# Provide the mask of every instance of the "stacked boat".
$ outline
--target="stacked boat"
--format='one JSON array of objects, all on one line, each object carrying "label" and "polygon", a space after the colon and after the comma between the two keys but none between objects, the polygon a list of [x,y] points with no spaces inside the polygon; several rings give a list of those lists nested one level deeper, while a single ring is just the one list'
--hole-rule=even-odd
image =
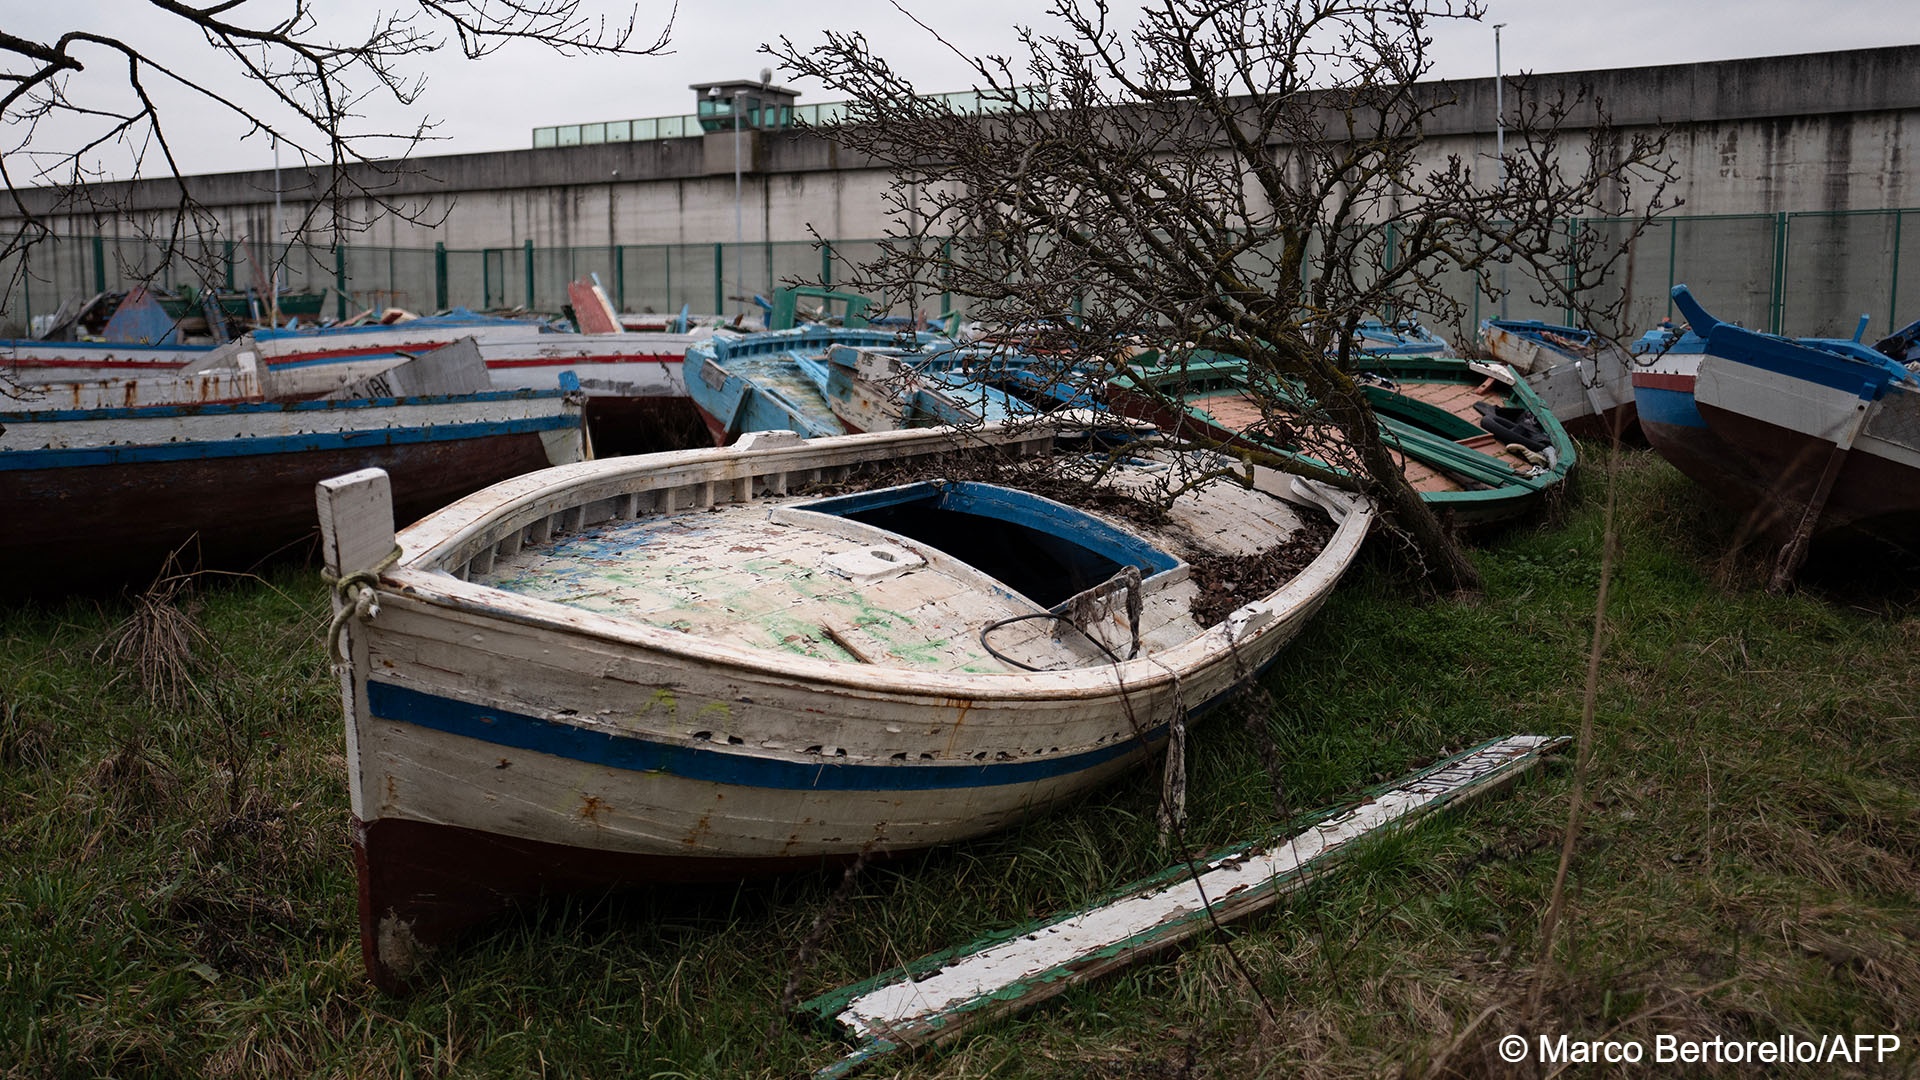
[{"label": "stacked boat", "polygon": [[672,325],[641,331],[627,331],[598,285],[584,279],[568,286],[581,333],[555,332],[543,321],[478,314],[462,310],[386,323],[319,329],[258,329],[232,342],[216,345],[150,345],[122,342],[56,342],[16,341],[0,343],[0,372],[27,385],[56,381],[217,373],[252,366],[274,398],[289,401],[322,397],[416,357],[465,339],[477,344],[492,390],[554,390],[561,371],[573,372],[584,400],[587,429],[598,453],[639,452],[695,445],[701,428],[680,374],[687,347],[727,331],[708,321],[696,323],[683,315]]}]

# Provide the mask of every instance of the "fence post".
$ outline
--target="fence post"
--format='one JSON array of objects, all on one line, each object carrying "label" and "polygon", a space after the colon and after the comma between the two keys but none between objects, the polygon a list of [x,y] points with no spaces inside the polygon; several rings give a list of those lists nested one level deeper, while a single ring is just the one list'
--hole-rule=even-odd
[{"label": "fence post", "polygon": [[445,311],[449,306],[449,277],[447,252],[444,242],[436,242],[434,250],[435,266],[435,302],[436,310]]},{"label": "fence post", "polygon": [[1566,273],[1566,280],[1564,314],[1563,324],[1570,326],[1574,324],[1575,305],[1574,300],[1574,292],[1578,277],[1575,261],[1578,250],[1578,238],[1582,222],[1578,216],[1570,218],[1569,226],[1569,258]]},{"label": "fence post", "polygon": [[724,313],[724,278],[723,274],[724,244],[720,243],[714,243],[714,313],[719,314]]},{"label": "fence post", "polygon": [[336,240],[334,248],[335,254],[335,281],[337,305],[337,319],[344,321],[348,315],[347,273],[346,266],[346,245]]},{"label": "fence post", "polygon": [[1897,309],[1900,257],[1901,234],[1904,211],[1896,209],[1894,213],[1894,227],[1892,241],[1892,263],[1888,313],[1886,325],[1890,333],[1903,325],[1899,322]]},{"label": "fence post", "polygon": [[821,283],[823,288],[831,290],[832,286],[832,248],[830,242],[823,241],[821,247]]},{"label": "fence post", "polygon": [[[96,294],[106,292],[105,253],[104,237],[96,233],[92,239],[92,243],[94,266],[94,282]],[[1896,242],[1896,258],[1897,256],[1897,240]]]},{"label": "fence post", "polygon": [[1784,320],[1784,286],[1786,278],[1786,263],[1788,256],[1788,233],[1789,215],[1783,211],[1775,214],[1775,230],[1774,261],[1771,288],[1769,322],[1769,333],[1781,334]]},{"label": "fence post", "polygon": [[613,245],[613,271],[616,311],[625,310],[624,247],[619,245]]},{"label": "fence post", "polygon": [[1676,284],[1677,266],[1677,238],[1680,225],[1680,221],[1676,219],[1668,223],[1670,239],[1669,262],[1669,275],[1667,291],[1668,296],[1666,312],[1666,316],[1670,319],[1675,311],[1672,298],[1672,290]]},{"label": "fence post", "polygon": [[942,263],[941,274],[943,290],[942,297],[941,316],[951,315],[953,309],[950,286],[952,259],[952,240],[951,236],[942,243]]},{"label": "fence post", "polygon": [[227,239],[224,243],[225,289],[230,292],[235,289],[235,242]]},{"label": "fence post", "polygon": [[530,237],[524,244],[525,296],[525,305],[529,311],[534,309],[535,285],[535,259],[533,242]]}]

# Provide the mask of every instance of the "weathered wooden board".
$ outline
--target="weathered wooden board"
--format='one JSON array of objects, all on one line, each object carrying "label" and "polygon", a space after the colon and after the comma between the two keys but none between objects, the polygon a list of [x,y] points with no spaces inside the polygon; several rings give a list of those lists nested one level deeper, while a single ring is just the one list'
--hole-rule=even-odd
[{"label": "weathered wooden board", "polygon": [[984,1022],[1016,1012],[1211,927],[1264,908],[1336,867],[1369,837],[1505,785],[1569,741],[1565,737],[1519,736],[1490,741],[1373,793],[1366,800],[1325,813],[1304,832],[1223,851],[1198,862],[1198,873],[1183,866],[1122,890],[1113,899],[1049,921],[1007,932],[952,952],[935,955],[801,1004],[799,1013],[835,1023],[855,1041],[854,1051],[815,1074],[822,1080],[850,1075],[889,1053],[950,1040]]}]

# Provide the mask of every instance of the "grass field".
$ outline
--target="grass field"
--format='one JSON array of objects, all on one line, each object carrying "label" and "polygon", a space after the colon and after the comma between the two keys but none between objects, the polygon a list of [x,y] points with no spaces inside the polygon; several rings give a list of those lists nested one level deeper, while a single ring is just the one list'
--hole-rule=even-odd
[{"label": "grass field", "polygon": [[[469,937],[405,999],[373,991],[360,968],[337,687],[322,656],[325,593],[315,574],[284,570],[264,580],[212,581],[182,601],[190,626],[128,604],[73,603],[0,615],[0,1076],[794,1076],[837,1056],[829,1038],[784,1022],[782,995],[811,996],[928,952],[1086,900],[1170,861],[1156,841],[1157,768],[1060,813],[987,840],[863,870],[845,889],[837,872],[709,891],[665,888],[556,900]],[[1496,1042],[1510,1033],[1629,1039],[1900,1033],[1903,1049],[1883,1063],[1799,1067],[1804,1075],[1920,1072],[1920,602],[1913,576],[1829,562],[1794,596],[1766,595],[1762,557],[1725,551],[1734,524],[1652,454],[1627,452],[1618,468],[1620,541],[1585,810],[1555,949],[1543,963],[1538,945],[1569,807],[1570,766],[1551,767],[1508,793],[1369,848],[1342,876],[1288,904],[892,1070],[923,1077],[1546,1076],[1554,1067],[1501,1062]],[[1335,802],[1450,751],[1499,734],[1578,729],[1602,543],[1603,452],[1592,453],[1576,496],[1550,521],[1494,537],[1475,550],[1487,591],[1467,601],[1424,597],[1382,556],[1361,567],[1254,693],[1209,720],[1193,737],[1190,842],[1204,848],[1269,832],[1288,814]],[[140,633],[192,642],[188,667],[139,679]],[[1683,1066],[1680,1075],[1753,1069]]]}]

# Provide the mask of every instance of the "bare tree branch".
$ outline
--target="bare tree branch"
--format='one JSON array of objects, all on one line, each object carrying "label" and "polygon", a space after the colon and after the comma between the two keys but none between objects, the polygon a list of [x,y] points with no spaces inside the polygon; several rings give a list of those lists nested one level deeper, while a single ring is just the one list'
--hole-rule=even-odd
[{"label": "bare tree branch", "polygon": [[[1491,293],[1503,260],[1518,268],[1524,286],[1599,319],[1625,295],[1605,291],[1626,250],[1621,233],[1569,230],[1570,219],[1631,216],[1627,242],[1658,210],[1671,170],[1662,138],[1614,132],[1597,101],[1516,94],[1504,183],[1488,181],[1491,162],[1435,157],[1427,126],[1458,104],[1439,84],[1426,83],[1430,30],[1438,21],[1480,18],[1479,0],[1152,0],[1130,30],[1117,27],[1107,0],[1052,0],[1052,32],[1022,31],[1022,58],[969,57],[977,93],[1015,107],[981,116],[923,97],[857,33],[829,31],[811,48],[784,40],[768,49],[795,78],[813,78],[852,100],[831,138],[894,172],[887,206],[895,224],[877,257],[849,271],[848,286],[909,303],[934,287],[967,299],[973,316],[1007,327],[1050,325],[1087,362],[1124,375],[1127,352],[1141,349],[1179,365],[1198,349],[1240,356],[1269,407],[1261,424],[1345,471],[1385,505],[1443,588],[1469,587],[1478,579],[1448,532],[1403,478],[1349,365],[1352,333],[1363,319],[1416,312],[1450,322],[1462,315],[1461,281]],[[1563,136],[1584,129],[1584,146]]]},{"label": "bare tree branch", "polygon": [[[413,107],[426,84],[410,70],[410,60],[454,43],[473,60],[520,41],[574,55],[646,56],[665,52],[677,7],[652,39],[636,38],[638,7],[615,19],[589,10],[589,0],[414,0],[413,8],[378,14],[363,34],[338,37],[312,0],[235,0],[198,4],[182,0],[144,0],[148,8],[200,33],[205,53],[161,55],[158,44],[78,30],[40,42],[0,30],[0,173],[15,225],[0,241],[0,259],[19,254],[52,234],[52,219],[71,212],[117,212],[126,208],[98,204],[90,186],[104,179],[135,180],[148,177],[147,155],[157,151],[157,174],[172,178],[179,196],[170,214],[132,224],[165,244],[161,262],[206,251],[212,218],[196,205],[153,91],[163,83],[212,111],[241,120],[247,137],[260,134],[290,148],[314,183],[302,196],[306,211],[294,234],[323,230],[335,241],[386,214],[430,225],[436,216],[430,201],[401,202],[385,194],[411,155],[432,135],[433,121],[420,117],[409,130],[367,130],[357,126],[375,99]],[[124,147],[131,171],[109,177],[99,155]],[[22,197],[29,188],[54,189],[56,199]],[[99,56],[121,60],[118,81]],[[117,92],[125,106],[97,104]],[[246,92],[217,88],[238,78]]]}]

